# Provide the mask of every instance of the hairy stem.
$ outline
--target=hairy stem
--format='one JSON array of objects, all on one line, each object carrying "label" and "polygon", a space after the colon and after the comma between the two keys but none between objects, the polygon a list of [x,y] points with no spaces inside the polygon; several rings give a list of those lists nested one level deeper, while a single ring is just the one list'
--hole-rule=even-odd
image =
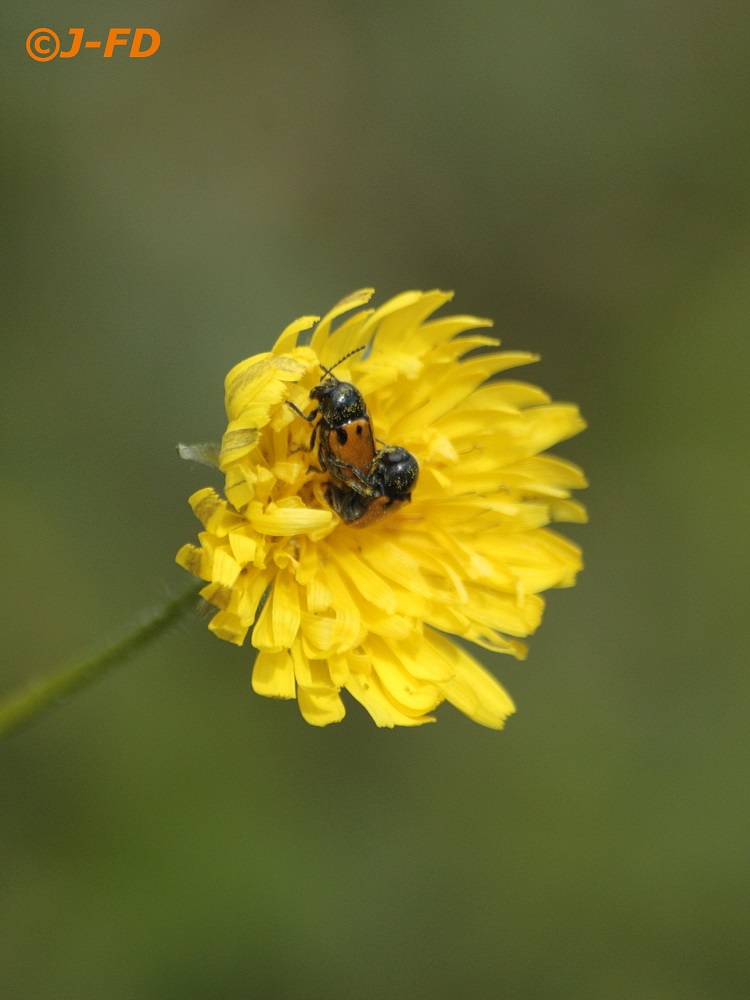
[{"label": "hairy stem", "polygon": [[91,683],[117,663],[126,659],[156,638],[181,617],[184,612],[196,603],[198,596],[198,587],[191,588],[152,614],[129,633],[101,652],[77,664],[63,669],[33,683],[24,689],[0,701],[0,738],[12,731],[25,726],[56,706],[67,696]]}]

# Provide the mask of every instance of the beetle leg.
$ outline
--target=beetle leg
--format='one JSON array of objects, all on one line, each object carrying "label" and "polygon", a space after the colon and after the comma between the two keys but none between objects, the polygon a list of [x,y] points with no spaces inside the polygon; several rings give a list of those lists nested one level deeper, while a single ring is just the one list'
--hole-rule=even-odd
[{"label": "beetle leg", "polygon": [[319,412],[317,407],[312,410],[310,414],[306,415],[291,401],[287,400],[287,405],[300,417],[307,422],[312,422]]},{"label": "beetle leg", "polygon": [[330,507],[346,522],[355,522],[362,517],[366,510],[370,501],[366,498],[348,489],[341,489],[329,483],[325,493],[325,498]]},{"label": "beetle leg", "polygon": [[379,490],[375,489],[366,475],[358,468],[340,460],[327,453],[325,457],[326,468],[348,489],[363,497],[373,497],[379,495]]}]

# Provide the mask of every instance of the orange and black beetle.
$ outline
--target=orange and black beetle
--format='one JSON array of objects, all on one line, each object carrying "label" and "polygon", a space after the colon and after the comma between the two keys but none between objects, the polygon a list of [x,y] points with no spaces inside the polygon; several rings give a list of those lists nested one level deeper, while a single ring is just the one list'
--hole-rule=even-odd
[{"label": "orange and black beetle", "polygon": [[317,406],[306,416],[294,403],[287,403],[302,419],[311,422],[319,417],[311,434],[310,451],[318,440],[318,458],[323,471],[327,471],[344,485],[350,482],[358,472],[365,474],[375,459],[376,451],[372,425],[363,396],[354,385],[337,379],[331,373],[336,367],[353,354],[365,349],[360,347],[341,358],[331,369],[323,368],[325,378],[310,391],[310,398],[317,402]]},{"label": "orange and black beetle", "polygon": [[[326,500],[342,520],[356,527],[365,527],[383,519],[410,502],[412,490],[416,484],[419,473],[419,466],[414,456],[404,448],[397,446],[386,446],[377,453],[367,472],[363,474],[358,470],[351,470],[351,476],[343,487],[330,482],[326,490]],[[337,471],[336,476],[341,482],[342,477]]]},{"label": "orange and black beetle", "polygon": [[359,347],[342,358],[330,369],[323,367],[324,379],[310,391],[310,398],[318,403],[307,416],[293,402],[287,401],[290,408],[308,423],[318,418],[311,435],[310,451],[318,444],[318,458],[322,471],[328,472],[330,477],[325,494],[326,501],[342,520],[357,527],[364,527],[388,516],[409,502],[419,473],[419,466],[414,456],[401,446],[386,446],[377,451],[370,417],[363,396],[353,384],[336,379],[331,373],[336,367],[353,354],[365,348]]}]

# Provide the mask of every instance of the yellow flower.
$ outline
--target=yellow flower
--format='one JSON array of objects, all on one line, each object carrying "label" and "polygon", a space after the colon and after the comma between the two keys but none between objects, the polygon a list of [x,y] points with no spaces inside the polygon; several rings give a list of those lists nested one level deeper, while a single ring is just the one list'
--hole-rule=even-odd
[{"label": "yellow flower", "polygon": [[[228,422],[216,463],[225,476],[224,498],[210,487],[194,493],[189,502],[203,525],[199,547],[185,544],[176,557],[181,566],[207,582],[202,597],[218,609],[208,626],[221,638],[242,645],[249,630],[257,654],[252,676],[253,689],[264,696],[295,699],[308,723],[322,726],[343,719],[342,688],[361,703],[379,726],[415,725],[434,720],[429,714],[445,699],[480,724],[499,729],[515,707],[505,690],[451,635],[523,659],[527,647],[518,639],[533,632],[541,620],[544,589],[572,585],[582,562],[578,547],[546,527],[551,521],[586,521],[585,509],[570,498],[570,489],[587,485],[580,469],[542,451],[585,428],[576,405],[553,403],[543,391],[524,382],[497,380],[497,374],[538,359],[530,353],[496,351],[499,340],[474,332],[492,323],[471,316],[429,317],[452,296],[443,292],[405,292],[376,309],[361,309],[373,292],[365,289],[345,298],[322,319],[303,317],[284,329],[272,351],[251,357],[232,369],[224,382]],[[319,440],[310,453],[311,427],[292,407],[311,413],[310,392],[345,355],[363,347],[336,367],[335,378],[355,384],[366,402],[378,444],[403,446],[417,458],[420,473],[410,503],[397,504],[394,514],[362,527],[342,520],[325,502],[330,473],[320,471]],[[184,447],[186,457],[205,457],[205,452]],[[305,345],[299,334],[313,327]]]}]

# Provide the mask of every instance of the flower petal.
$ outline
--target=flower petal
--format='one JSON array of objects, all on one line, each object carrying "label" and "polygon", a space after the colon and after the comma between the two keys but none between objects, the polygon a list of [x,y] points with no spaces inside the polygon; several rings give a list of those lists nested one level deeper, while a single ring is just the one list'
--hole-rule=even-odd
[{"label": "flower petal", "polygon": [[290,537],[309,532],[331,524],[334,516],[330,510],[317,510],[300,506],[295,508],[281,507],[275,504],[270,504],[264,509],[253,505],[246,511],[249,522],[256,531],[271,535]]},{"label": "flower petal", "polygon": [[414,726],[435,721],[433,717],[425,716],[414,717],[407,714],[396,706],[393,702],[385,693],[379,681],[375,676],[365,677],[359,674],[352,674],[346,686],[349,693],[368,711],[378,727],[391,728],[397,725],[408,726]]},{"label": "flower petal", "polygon": [[311,725],[321,727],[341,721],[345,715],[345,706],[337,691],[333,689],[328,690],[308,689],[298,686],[297,693],[299,708],[304,719]]},{"label": "flower petal", "polygon": [[257,654],[252,673],[252,686],[254,691],[262,696],[284,699],[294,699],[296,695],[296,687],[291,656],[288,650],[283,650],[276,652],[270,652],[262,651]]},{"label": "flower petal", "polygon": [[439,655],[443,655],[454,664],[456,672],[454,678],[437,684],[448,701],[475,721],[488,727],[498,729],[502,728],[507,717],[515,711],[515,705],[500,684],[475,660],[459,647],[437,633],[432,632],[426,637],[428,642]]}]

